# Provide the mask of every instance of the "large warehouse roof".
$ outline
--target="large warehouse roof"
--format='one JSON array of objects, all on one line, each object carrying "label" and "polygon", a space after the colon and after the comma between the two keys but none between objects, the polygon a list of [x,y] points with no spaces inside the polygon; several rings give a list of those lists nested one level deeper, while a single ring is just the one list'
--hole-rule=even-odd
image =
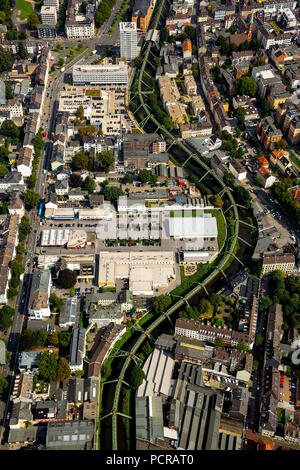
[{"label": "large warehouse roof", "polygon": [[169,233],[171,237],[178,238],[194,238],[213,237],[217,237],[218,234],[216,218],[211,216],[211,214],[206,214],[202,217],[169,217]]}]

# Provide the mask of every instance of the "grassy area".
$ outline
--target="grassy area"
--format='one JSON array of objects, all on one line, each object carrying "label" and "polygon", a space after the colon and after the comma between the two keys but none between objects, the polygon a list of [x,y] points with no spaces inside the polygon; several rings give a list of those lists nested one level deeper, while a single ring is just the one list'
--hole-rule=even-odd
[{"label": "grassy area", "polygon": [[206,210],[203,212],[207,213],[211,213],[213,217],[215,217],[217,221],[218,237],[218,243],[219,249],[221,248],[223,243],[225,239],[226,233],[226,228],[224,223],[224,219],[221,211],[217,210]]},{"label": "grassy area", "polygon": [[22,19],[27,19],[30,14],[34,13],[34,11],[32,7],[32,4],[24,0],[16,0],[16,3],[18,11],[20,11],[19,18]]},{"label": "grassy area", "polygon": [[122,5],[120,10],[114,21],[113,26],[112,24],[111,28],[109,32],[109,35],[111,35],[116,28],[122,18],[123,15],[128,5],[129,1],[130,0],[125,0]]},{"label": "grassy area", "polygon": [[288,150],[288,151],[290,158],[296,166],[300,169],[300,159],[294,154],[292,150]]},{"label": "grassy area", "polygon": [[91,90],[86,90],[86,96],[93,96],[100,97],[100,90],[96,89],[89,89]]}]

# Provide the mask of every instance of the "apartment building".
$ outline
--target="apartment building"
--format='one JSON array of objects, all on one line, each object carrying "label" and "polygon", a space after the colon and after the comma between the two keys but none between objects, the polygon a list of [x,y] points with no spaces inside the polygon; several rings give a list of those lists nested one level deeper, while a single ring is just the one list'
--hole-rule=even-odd
[{"label": "apartment building", "polygon": [[167,112],[172,120],[172,122],[178,125],[183,123],[187,118],[186,110],[180,101],[180,94],[177,87],[176,83],[167,76],[160,76],[158,80],[158,84],[160,91],[160,95],[164,108]]},{"label": "apartment building", "polygon": [[204,325],[200,321],[182,318],[176,319],[175,330],[176,335],[184,336],[202,341],[206,341],[214,343],[217,338],[222,339],[225,345],[232,346],[237,346],[238,342],[241,341],[246,342],[248,345],[251,341],[249,335],[245,333],[224,328],[219,328],[209,325],[210,324]]},{"label": "apartment building", "polygon": [[1,103],[0,106],[0,113],[2,113],[2,111],[8,111],[10,114],[10,119],[12,120],[15,118],[22,118],[23,116],[23,108],[21,103],[15,99],[8,99],[5,103]]},{"label": "apartment building", "polygon": [[258,124],[256,128],[256,132],[258,137],[262,143],[265,149],[270,149],[274,148],[276,143],[282,139],[283,135],[280,129],[278,129],[272,117],[268,116],[262,119]]},{"label": "apartment building", "polygon": [[57,23],[57,11],[55,6],[47,6],[43,5],[41,8],[41,12],[40,16],[41,18],[42,24],[51,25],[56,25]]},{"label": "apartment building", "polygon": [[81,14],[79,11],[79,3],[77,3],[77,0],[70,0],[68,3],[68,8],[66,16],[65,29],[65,33],[67,38],[72,39],[77,39],[90,38],[94,37],[95,33],[95,27],[94,18],[93,14],[90,14],[88,10],[86,15]]},{"label": "apartment building", "polygon": [[[180,133],[182,138],[187,138],[204,136],[211,135],[213,130],[212,124],[208,112],[205,110],[200,110],[197,106],[196,110],[193,105],[193,100],[192,102],[192,108],[195,115],[199,114],[198,115],[198,122],[185,124],[180,124]],[[197,96],[193,98],[198,98]]]},{"label": "apartment building", "polygon": [[184,76],[184,88],[187,94],[192,97],[197,95],[197,85],[195,80],[192,74],[190,74]]},{"label": "apartment building", "polygon": [[[273,33],[273,27],[262,23],[262,20],[261,23],[257,29],[257,38],[261,43],[263,48],[266,50],[270,49],[273,46],[280,46],[287,45],[291,44],[292,38],[292,34],[289,32],[282,32],[281,34],[277,34]],[[258,20],[258,24],[259,22],[261,20]]]},{"label": "apartment building", "polygon": [[237,180],[242,181],[246,179],[247,175],[247,171],[245,167],[239,160],[235,159],[235,161],[233,158],[233,160],[229,162],[229,168],[230,172],[234,175]]},{"label": "apartment building", "polygon": [[281,127],[283,132],[291,144],[295,145],[299,144],[300,140],[300,108],[299,104],[295,104],[290,100],[288,100],[284,103],[279,105],[277,109],[276,116],[276,121]]},{"label": "apartment building", "polygon": [[275,304],[269,308],[266,330],[266,338],[264,358],[264,365],[262,377],[261,403],[260,410],[260,421],[259,425],[262,435],[270,436],[274,436],[277,426],[278,421],[277,414],[277,409],[279,402],[280,395],[279,378],[280,374],[278,369],[280,362],[280,342],[282,334],[281,326],[283,321],[282,306],[279,304]]},{"label": "apartment building", "polygon": [[287,153],[282,149],[277,149],[279,150],[274,150],[270,155],[270,161],[274,166],[278,168],[283,175],[286,173],[287,169],[292,167],[292,165],[289,158]]},{"label": "apartment building", "polygon": [[284,103],[290,96],[290,92],[286,91],[286,87],[281,83],[269,87],[269,92],[267,100],[269,105],[272,110],[276,110],[280,104]]},{"label": "apartment building", "polygon": [[182,44],[182,48],[183,58],[186,59],[190,59],[192,56],[192,44],[190,40],[191,39],[185,39]]},{"label": "apartment building", "polygon": [[18,243],[18,233],[19,215],[8,215],[1,224],[0,249],[0,299],[1,303],[6,303],[7,299],[8,283],[11,277],[10,268],[10,262],[14,259],[16,252],[16,247]]},{"label": "apartment building", "polygon": [[288,253],[275,253],[264,253],[263,256],[262,275],[271,272],[275,270],[280,270],[287,274],[292,274],[295,266],[295,255]]},{"label": "apartment building", "polygon": [[37,24],[38,37],[41,39],[55,39],[57,35],[56,28],[56,26],[54,25],[39,24],[38,26]]},{"label": "apartment building", "polygon": [[137,49],[137,26],[136,22],[120,22],[119,29],[120,27],[120,57],[128,60],[132,60],[136,58],[138,54]]},{"label": "apartment building", "polygon": [[122,62],[116,65],[75,65],[72,72],[73,82],[74,85],[113,85],[117,84],[122,85],[127,85],[128,81],[128,70],[127,65]]},{"label": "apartment building", "polygon": [[28,312],[31,318],[38,319],[36,320],[42,319],[45,317],[50,317],[51,312],[50,311],[49,299],[51,284],[51,274],[49,270],[44,270],[36,269],[33,273],[32,278],[32,282],[30,295],[28,308]]},{"label": "apartment building", "polygon": [[19,156],[17,162],[17,171],[22,174],[23,177],[28,177],[31,175],[32,169],[33,153],[33,149],[29,147],[23,147],[20,149]]},{"label": "apartment building", "polygon": [[85,328],[73,328],[71,338],[70,346],[70,350],[69,365],[72,372],[83,369],[83,360],[85,356],[86,352],[86,332]]},{"label": "apartment building", "polygon": [[155,4],[155,0],[135,0],[135,1],[132,12],[131,21],[136,23],[137,27],[137,29],[143,32],[144,33],[147,31],[152,13]]},{"label": "apartment building", "polygon": [[59,8],[59,0],[43,0],[43,4],[44,6],[55,7],[57,12],[58,12]]},{"label": "apartment building", "polygon": [[74,22],[70,20],[65,25],[65,32],[68,39],[76,39],[93,38],[95,34],[95,28],[94,21],[93,21],[82,16],[83,17],[75,17],[77,18]]}]

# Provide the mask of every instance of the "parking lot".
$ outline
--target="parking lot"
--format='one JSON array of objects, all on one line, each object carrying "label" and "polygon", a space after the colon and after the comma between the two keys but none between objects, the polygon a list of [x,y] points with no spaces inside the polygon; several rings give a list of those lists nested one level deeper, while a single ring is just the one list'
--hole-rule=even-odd
[{"label": "parking lot", "polygon": [[233,388],[237,388],[241,387],[246,388],[247,384],[244,382],[239,380],[234,377],[231,377],[208,371],[203,371],[203,378],[204,382],[206,385],[211,387],[216,388],[230,392]]},{"label": "parking lot", "polygon": [[290,378],[286,376],[281,372],[280,373],[280,391],[279,406],[280,408],[284,408],[290,410],[294,410],[295,402],[296,385],[294,381]]},{"label": "parking lot", "polygon": [[265,200],[260,198],[260,193],[251,191],[251,194],[253,201],[257,201],[262,208],[263,209],[263,213],[257,215],[257,218],[259,233],[260,236],[267,235],[267,231],[273,226],[278,232],[278,236],[274,241],[279,249],[286,245],[295,243],[295,238],[291,229],[290,225],[287,225],[283,215],[280,211],[275,204],[273,206],[273,200],[269,198],[268,206],[265,204]]}]

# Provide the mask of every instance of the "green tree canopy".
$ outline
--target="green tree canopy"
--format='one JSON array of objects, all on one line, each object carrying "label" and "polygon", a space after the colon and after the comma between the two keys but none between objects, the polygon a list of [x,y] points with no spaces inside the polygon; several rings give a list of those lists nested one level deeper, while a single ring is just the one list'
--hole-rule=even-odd
[{"label": "green tree canopy", "polygon": [[75,285],[76,284],[77,276],[76,272],[69,269],[64,269],[59,272],[58,282],[59,284],[62,288],[69,289]]},{"label": "green tree canopy", "polygon": [[125,173],[124,178],[123,176],[122,183],[124,184],[128,184],[133,182],[133,178],[131,174],[129,173]]},{"label": "green tree canopy", "polygon": [[225,184],[230,187],[233,188],[235,183],[235,179],[232,173],[228,172],[224,172],[224,174],[223,179]]},{"label": "green tree canopy", "polygon": [[25,204],[29,210],[37,207],[40,201],[40,195],[33,190],[31,189],[27,189],[23,194],[23,199]]},{"label": "green tree canopy", "polygon": [[87,176],[86,179],[85,179],[82,187],[90,193],[92,193],[94,190],[96,186],[95,180]]},{"label": "green tree canopy", "polygon": [[80,127],[78,130],[78,134],[80,141],[83,141],[84,137],[87,136],[93,136],[97,135],[97,131],[98,131],[97,127],[93,125],[88,125],[84,127]]},{"label": "green tree canopy", "polygon": [[244,107],[239,106],[236,111],[235,114],[238,121],[239,125],[243,125],[245,120],[245,116],[246,112]]},{"label": "green tree canopy", "polygon": [[106,185],[104,189],[103,193],[105,200],[114,201],[124,194],[121,188],[114,186],[110,186]]},{"label": "green tree canopy", "polygon": [[239,341],[237,345],[237,350],[240,351],[245,352],[249,352],[249,348],[247,344],[248,343],[242,342],[244,341]]},{"label": "green tree canopy", "polygon": [[215,315],[211,320],[211,324],[215,326],[216,327],[218,327],[223,328],[224,326],[224,320],[217,315]]},{"label": "green tree canopy", "polygon": [[210,302],[206,299],[201,299],[199,303],[199,307],[198,307],[200,315],[204,315],[210,313],[212,309],[212,306]]},{"label": "green tree canopy", "polygon": [[76,171],[79,170],[85,170],[88,168],[89,160],[88,156],[83,152],[82,151],[77,153],[76,153],[74,157],[72,159],[72,169]]},{"label": "green tree canopy", "polygon": [[38,24],[40,24],[40,21],[38,16],[34,11],[33,13],[29,15],[27,19],[27,23],[30,29],[32,30],[37,29]]},{"label": "green tree canopy", "polygon": [[80,175],[76,174],[77,173],[73,173],[70,175],[69,182],[70,187],[75,188],[81,187],[83,183],[83,181]]},{"label": "green tree canopy", "polygon": [[27,58],[28,56],[28,52],[26,47],[22,41],[21,40],[18,44],[18,57],[23,60]]},{"label": "green tree canopy", "polygon": [[63,381],[69,378],[71,374],[71,370],[67,359],[63,357],[60,357],[58,361],[58,365],[55,376],[55,380],[59,381]]},{"label": "green tree canopy", "polygon": [[110,377],[112,371],[111,367],[111,363],[110,363],[107,361],[106,360],[102,366],[101,371],[101,375],[103,379],[106,379]]},{"label": "green tree canopy", "polygon": [[264,341],[263,336],[259,333],[257,333],[255,339],[255,346],[260,346],[263,342]]},{"label": "green tree canopy", "polygon": [[240,78],[237,80],[237,90],[240,95],[245,95],[249,96],[254,97],[257,91],[258,87],[257,83],[250,77],[249,76],[245,76]]},{"label": "green tree canopy", "polygon": [[49,302],[50,308],[52,312],[56,312],[59,311],[63,304],[63,299],[59,297],[54,293],[52,292],[49,297]]},{"label": "green tree canopy", "polygon": [[22,332],[20,339],[20,350],[23,351],[29,351],[35,348],[36,347],[33,335],[33,331],[28,329]]},{"label": "green tree canopy", "polygon": [[110,151],[106,151],[106,150],[97,154],[97,160],[100,166],[106,174],[107,173],[108,173],[110,169],[114,164],[115,163],[115,159],[113,155]]},{"label": "green tree canopy", "polygon": [[135,389],[139,387],[142,383],[145,377],[145,373],[144,372],[141,368],[136,365],[134,365],[131,371],[130,375],[129,382],[133,389]]},{"label": "green tree canopy", "polygon": [[12,87],[10,83],[6,82],[5,84],[6,94],[6,99],[13,99],[14,97],[13,87]]},{"label": "green tree canopy", "polygon": [[23,216],[20,223],[19,228],[19,239],[22,243],[31,232],[32,230],[29,219],[27,216]]},{"label": "green tree canopy", "polygon": [[147,183],[150,179],[151,172],[149,170],[145,169],[141,169],[138,174],[138,179],[143,183]]},{"label": "green tree canopy", "polygon": [[39,347],[40,346],[44,347],[48,345],[48,341],[49,335],[47,330],[40,330],[36,332],[33,332],[33,337],[35,345],[35,346]]},{"label": "green tree canopy", "polygon": [[38,366],[39,372],[39,376],[40,376],[44,379],[49,381],[51,380],[55,377],[58,366],[58,356],[52,352],[48,351],[45,351],[40,357],[37,364]]},{"label": "green tree canopy", "polygon": [[0,45],[0,73],[4,72],[5,71],[10,71],[12,68],[13,62],[14,62],[12,54],[10,52],[6,52]]},{"label": "green tree canopy", "polygon": [[214,343],[216,347],[224,347],[224,341],[220,338],[216,338],[215,341],[215,343]]},{"label": "green tree canopy", "polygon": [[242,186],[238,185],[234,190],[235,197],[237,202],[247,208],[249,208],[252,200],[250,194],[248,190]]},{"label": "green tree canopy", "polygon": [[84,120],[84,109],[82,105],[80,105],[77,110],[76,113],[76,115],[81,121]]},{"label": "green tree canopy", "polygon": [[152,301],[152,307],[155,313],[162,313],[166,311],[171,304],[172,302],[171,296],[162,294],[161,295],[154,297]]},{"label": "green tree canopy", "polygon": [[267,310],[273,303],[272,299],[268,296],[265,296],[260,298],[259,307],[259,311]]},{"label": "green tree canopy", "polygon": [[71,337],[71,334],[67,332],[61,332],[58,334],[58,338],[59,346],[64,347],[65,347],[69,346]]},{"label": "green tree canopy", "polygon": [[212,197],[212,201],[214,206],[222,208],[224,203],[221,197],[217,194],[216,194]]},{"label": "green tree canopy", "polygon": [[189,25],[185,27],[184,31],[188,38],[193,42],[196,38],[196,29],[192,26]]},{"label": "green tree canopy", "polygon": [[8,382],[2,375],[1,373],[0,375],[0,395],[2,394],[7,387],[8,386]]},{"label": "green tree canopy", "polygon": [[58,336],[58,332],[56,331],[54,332],[50,335],[49,334],[48,340],[49,344],[53,345],[53,346],[57,347],[59,343]]},{"label": "green tree canopy", "polygon": [[8,328],[12,325],[13,321],[11,315],[10,315],[7,313],[2,313],[2,310],[0,313],[0,330],[4,330],[2,331],[8,330]]},{"label": "green tree canopy", "polygon": [[5,120],[2,124],[0,130],[1,134],[7,137],[11,137],[13,139],[19,139],[20,133],[20,129],[16,126],[14,122],[10,120]]}]

